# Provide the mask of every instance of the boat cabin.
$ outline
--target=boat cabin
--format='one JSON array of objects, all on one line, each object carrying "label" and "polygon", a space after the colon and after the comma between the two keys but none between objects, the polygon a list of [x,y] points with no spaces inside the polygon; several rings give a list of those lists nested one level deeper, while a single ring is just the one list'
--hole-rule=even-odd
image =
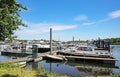
[{"label": "boat cabin", "polygon": [[78,47],[77,50],[80,51],[93,51],[92,47],[88,47],[86,46],[84,47]]}]

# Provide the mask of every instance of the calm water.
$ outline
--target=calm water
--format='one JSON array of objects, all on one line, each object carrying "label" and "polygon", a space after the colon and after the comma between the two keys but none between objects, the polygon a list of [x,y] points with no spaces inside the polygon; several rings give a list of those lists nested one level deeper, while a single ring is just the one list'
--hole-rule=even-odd
[{"label": "calm water", "polygon": [[7,60],[11,58],[7,56],[2,56],[0,51],[0,61],[3,60]]},{"label": "calm water", "polygon": [[[119,74],[120,72],[120,61],[116,61],[115,65],[109,64],[96,63],[80,62],[76,61],[78,62],[73,61],[75,62],[71,61],[72,62],[55,62],[45,61],[45,60],[37,63],[33,63],[29,64],[26,68],[27,68],[35,70],[39,67],[42,66],[46,72],[50,72],[54,73],[58,75],[66,75],[74,77],[77,76],[81,76],[96,75],[110,75]],[[111,49],[113,53],[113,56],[118,59],[120,60],[120,45],[111,45]],[[6,59],[10,59],[9,58],[4,56],[0,56],[0,60]]]}]

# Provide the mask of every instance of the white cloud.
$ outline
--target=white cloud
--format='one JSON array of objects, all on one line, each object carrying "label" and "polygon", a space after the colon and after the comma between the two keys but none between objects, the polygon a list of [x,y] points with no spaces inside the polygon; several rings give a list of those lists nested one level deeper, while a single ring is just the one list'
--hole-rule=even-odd
[{"label": "white cloud", "polygon": [[76,17],[73,19],[76,21],[85,21],[89,18],[85,15],[80,15]]},{"label": "white cloud", "polygon": [[113,11],[109,13],[108,12],[108,17],[105,18],[98,21],[96,22],[99,23],[106,22],[112,20],[116,18],[119,18],[120,16],[120,10],[115,10],[117,11]]},{"label": "white cloud", "polygon": [[93,25],[96,23],[94,22],[87,22],[85,23],[81,24],[83,25],[87,25],[85,26]]},{"label": "white cloud", "polygon": [[65,25],[53,23],[40,23],[36,24],[27,22],[25,20],[25,23],[29,26],[25,28],[26,27],[23,28],[22,26],[21,30],[16,31],[16,35],[35,35],[45,33],[50,31],[50,27],[51,29],[52,27],[53,31],[59,31],[64,30],[73,29],[77,27],[77,25]]},{"label": "white cloud", "polygon": [[120,10],[115,10],[117,11],[114,11],[108,14],[109,17],[112,18],[116,18],[120,17]]},{"label": "white cloud", "polygon": [[54,31],[63,30],[71,29],[76,28],[76,25],[57,25],[55,26],[51,26],[51,29],[52,27]]},{"label": "white cloud", "polygon": [[86,26],[91,25],[92,25],[105,22],[112,20],[116,18],[120,18],[120,10],[115,10],[117,11],[113,11],[109,13],[108,12],[108,17],[102,19],[94,22],[88,22],[88,21],[83,23],[82,25],[88,25]]}]

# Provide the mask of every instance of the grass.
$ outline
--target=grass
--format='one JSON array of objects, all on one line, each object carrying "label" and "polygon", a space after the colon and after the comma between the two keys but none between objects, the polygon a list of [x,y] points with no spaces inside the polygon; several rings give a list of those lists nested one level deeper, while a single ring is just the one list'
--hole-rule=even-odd
[{"label": "grass", "polygon": [[[0,64],[0,77],[59,77],[56,75],[45,72],[44,71],[42,67],[40,67],[36,70],[30,70],[22,68],[18,65],[5,63],[6,64]],[[67,76],[58,76],[61,77],[69,77]]]},{"label": "grass", "polygon": [[24,69],[20,68],[20,66],[19,65],[4,63],[6,64],[0,64],[0,77],[34,77],[35,73],[35,71]]}]

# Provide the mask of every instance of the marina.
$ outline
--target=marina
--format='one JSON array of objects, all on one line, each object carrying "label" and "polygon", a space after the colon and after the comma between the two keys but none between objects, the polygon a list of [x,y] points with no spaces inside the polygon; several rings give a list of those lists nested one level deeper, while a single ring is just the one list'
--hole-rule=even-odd
[{"label": "marina", "polygon": [[[117,57],[119,56],[114,56],[115,53],[114,49],[114,45],[112,48],[111,44],[109,48],[108,49],[108,45],[104,43],[105,44],[103,44],[99,42],[100,43],[98,43],[100,47],[93,46],[84,44],[69,44],[71,45],[70,47],[68,43],[67,45],[55,45],[53,50],[51,45],[53,44],[47,45],[35,44],[35,43],[28,47],[27,45],[25,46],[24,47],[22,43],[21,45],[23,46],[18,45],[21,47],[17,48],[18,44],[15,48],[15,46],[11,48],[10,46],[6,45],[8,47],[3,47],[6,49],[2,49],[1,54],[1,56],[6,56],[10,57],[10,58],[6,60],[0,60],[0,64],[5,63],[11,63],[18,64],[22,67],[36,70],[35,69],[39,68],[39,66],[44,66],[44,70],[47,72],[51,72],[60,75],[77,76],[83,76],[94,75],[97,71],[98,75],[109,75],[113,73],[118,74],[120,70],[119,62],[120,58]],[[68,71],[65,71],[65,70],[68,70],[66,69],[73,70],[69,73]],[[119,53],[119,47],[117,47],[117,53]],[[61,72],[57,70],[60,70],[67,72],[65,73]],[[117,71],[117,73],[115,71],[113,72],[113,69]],[[49,48],[49,50],[45,50]],[[46,69],[46,67],[50,67],[48,68]],[[41,64],[42,62],[42,65],[38,65]],[[64,65],[65,67],[65,69],[64,70]],[[73,73],[71,72],[76,71]],[[42,52],[38,52],[41,51],[42,50]],[[41,47],[41,50],[40,49]],[[9,49],[11,50],[8,50]],[[116,64],[117,63],[119,64]],[[109,65],[111,66],[108,66]],[[53,69],[55,70],[52,70]]]},{"label": "marina", "polygon": [[0,77],[120,77],[120,25],[120,0],[91,0],[93,1],[87,0],[34,0],[36,1],[30,0],[0,0]]},{"label": "marina", "polygon": [[[57,74],[58,76],[61,75],[66,75],[75,77],[76,76],[88,76],[93,75],[93,76],[97,75],[101,76],[116,75],[120,73],[120,62],[119,60],[114,63],[116,64],[111,64],[111,63],[109,64],[97,62],[98,61],[93,62],[89,62],[85,60],[86,61],[64,61],[48,60],[43,60],[41,61],[36,63],[32,63],[28,64],[26,68],[32,69],[34,70],[40,67],[41,66],[43,67],[46,72],[51,72]],[[120,51],[119,53],[120,49],[120,47],[119,44],[116,48],[116,46],[112,49],[113,55],[115,58],[120,59],[120,55],[119,57]]]},{"label": "marina", "polygon": [[[27,44],[26,46],[23,44],[20,45],[20,42],[19,44],[15,44],[15,46],[12,45],[12,49],[10,46],[4,47],[6,48],[1,50],[1,55],[11,56],[15,56],[14,59],[16,57],[16,59],[17,60],[13,59],[13,62],[16,62],[18,60],[19,63],[19,59],[17,59],[17,57],[22,57],[20,58],[25,61],[27,60],[23,58],[23,59],[21,58],[26,56],[26,58],[29,58],[30,55],[31,57],[30,61],[41,57],[42,58],[47,59],[62,60],[60,61],[64,60],[62,61],[66,60],[70,61],[71,60],[90,60],[106,63],[112,63],[114,64],[117,59],[115,59],[112,55],[111,51],[110,50],[109,43],[101,40],[99,39],[100,40],[93,42],[96,44],[92,44],[95,46],[86,45],[82,45],[76,44],[78,45],[72,45],[72,47],[68,46],[67,48],[63,49],[52,50],[52,46],[51,45],[53,44],[49,45],[42,45],[37,43],[37,44],[34,43],[30,46],[32,46],[28,51]],[[19,49],[19,50],[17,49],[18,47]],[[13,48],[14,46],[14,50]],[[57,46],[56,48],[58,48]],[[49,47],[49,51],[48,49]],[[43,52],[40,52],[41,51]],[[27,56],[28,54],[28,57]]]}]

